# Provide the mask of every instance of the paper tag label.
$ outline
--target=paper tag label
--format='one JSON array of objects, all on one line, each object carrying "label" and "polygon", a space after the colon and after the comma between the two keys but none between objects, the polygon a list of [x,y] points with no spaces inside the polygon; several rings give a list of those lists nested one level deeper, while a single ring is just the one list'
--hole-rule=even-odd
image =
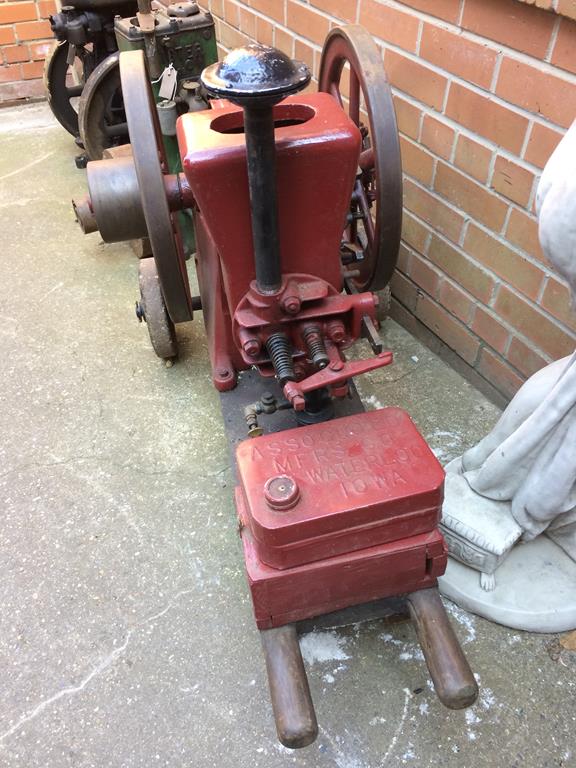
[{"label": "paper tag label", "polygon": [[159,92],[159,98],[172,100],[176,92],[177,80],[177,72],[171,63],[164,71],[161,77],[161,82]]}]

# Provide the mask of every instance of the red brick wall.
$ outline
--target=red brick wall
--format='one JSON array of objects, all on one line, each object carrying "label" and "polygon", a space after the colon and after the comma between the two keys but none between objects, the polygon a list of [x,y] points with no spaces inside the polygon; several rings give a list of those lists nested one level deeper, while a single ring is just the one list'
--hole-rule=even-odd
[{"label": "red brick wall", "polygon": [[48,19],[49,15],[56,12],[55,0],[20,0],[16,2],[7,2],[0,0],[0,103],[9,103],[19,100],[43,95],[42,75],[45,57],[52,44],[52,36]]},{"label": "red brick wall", "polygon": [[405,219],[399,267],[393,281],[394,314],[402,323],[449,347],[474,373],[509,398],[525,378],[547,362],[571,352],[576,345],[576,322],[569,312],[567,287],[552,274],[539,248],[533,207],[537,181],[545,162],[576,114],[576,0],[538,0],[534,3],[499,0],[205,0],[217,19],[217,34],[223,51],[252,39],[274,45],[307,62],[317,75],[323,40],[331,26],[356,21],[366,26],[382,49],[385,67],[394,88],[405,172]]}]

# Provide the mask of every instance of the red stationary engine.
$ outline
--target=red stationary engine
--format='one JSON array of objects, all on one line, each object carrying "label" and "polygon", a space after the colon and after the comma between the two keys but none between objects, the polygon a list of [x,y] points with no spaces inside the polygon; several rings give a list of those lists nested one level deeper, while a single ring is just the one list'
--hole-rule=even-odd
[{"label": "red stationary engine", "polygon": [[[443,491],[444,472],[407,414],[393,407],[365,413],[352,382],[352,377],[391,363],[393,354],[384,350],[378,331],[386,288],[395,264],[401,229],[401,170],[396,126],[390,91],[376,45],[360,26],[332,30],[325,44],[319,79],[321,93],[300,95],[311,79],[307,67],[274,49],[253,45],[237,50],[202,72],[201,82],[213,99],[210,110],[182,115],[176,132],[183,173],[168,176],[157,116],[140,52],[123,53],[119,59],[132,153],[88,165],[90,198],[75,208],[86,230],[97,226],[107,241],[148,235],[154,255],[140,262],[140,315],[145,318],[156,353],[171,358],[177,351],[174,324],[192,319],[193,309],[202,307],[215,387],[220,391],[226,429],[235,453],[237,474],[236,505],[256,621],[261,631],[278,734],[285,746],[303,747],[315,739],[318,727],[297,639],[298,622],[364,604],[368,615],[383,611],[382,599],[401,597],[415,624],[435,687],[442,702],[453,709],[471,705],[478,688],[440,602],[435,582],[446,566],[446,549],[438,527]],[[195,259],[201,297],[191,297],[176,216],[193,216],[197,245]],[[346,360],[345,349],[364,336],[375,354],[367,359]],[[339,90],[345,65],[350,69],[346,96]]]},{"label": "red stationary engine", "polygon": [[[253,253],[243,110],[227,101],[212,102],[212,110],[182,116],[178,126],[178,139],[184,172],[196,203],[195,228],[198,243],[197,264],[215,386],[221,391],[235,387],[238,371],[256,366],[265,377],[276,374],[266,344],[278,331],[286,336],[294,363],[296,382],[316,373],[319,365],[339,367],[340,351],[360,337],[363,317],[376,321],[376,295],[369,293],[344,294],[340,245],[358,165],[362,137],[358,128],[329,94],[320,93],[306,96],[290,96],[273,108],[276,172],[279,252],[282,278],[273,291],[258,290]],[[328,347],[316,361],[309,351],[313,344]],[[344,390],[340,376],[334,376],[339,392]],[[297,398],[297,387],[289,396]]]}]

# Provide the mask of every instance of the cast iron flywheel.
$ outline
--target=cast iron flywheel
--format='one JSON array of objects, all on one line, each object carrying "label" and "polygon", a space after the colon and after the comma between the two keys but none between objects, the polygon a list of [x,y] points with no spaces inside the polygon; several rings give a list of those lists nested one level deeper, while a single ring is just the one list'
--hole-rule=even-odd
[{"label": "cast iron flywheel", "polygon": [[[68,65],[69,49],[68,40],[55,43],[45,60],[44,67],[44,86],[47,93],[49,105],[55,117],[66,130],[76,138],[79,134],[78,117],[76,105],[76,100],[81,96],[84,86],[84,59],[93,55],[86,52],[83,47],[76,48],[73,64]],[[67,82],[70,75],[75,82]]]},{"label": "cast iron flywheel", "polygon": [[184,251],[174,215],[170,213],[163,176],[169,172],[156,108],[142,50],[124,52],[120,54],[120,72],[124,107],[144,217],[162,294],[170,319],[174,324],[192,320],[192,305]]},{"label": "cast iron flywheel", "polygon": [[97,65],[86,82],[79,103],[78,117],[79,131],[82,143],[90,160],[102,159],[105,149],[115,146],[125,144],[129,141],[122,96],[119,65],[119,52],[115,52],[106,58]]},{"label": "cast iron flywheel", "polygon": [[[352,267],[360,273],[352,280],[358,291],[380,291],[388,285],[397,262],[402,226],[402,170],[398,132],[391,90],[383,65],[379,50],[369,33],[358,24],[330,30],[324,45],[319,72],[319,90],[331,94],[347,111],[351,119],[360,129],[362,137],[362,149],[360,157],[360,170],[353,192],[349,219],[343,239],[362,251],[363,258]],[[344,69],[349,70],[349,88],[347,99],[343,87],[345,80]],[[363,112],[367,118],[368,126],[363,120]]]}]

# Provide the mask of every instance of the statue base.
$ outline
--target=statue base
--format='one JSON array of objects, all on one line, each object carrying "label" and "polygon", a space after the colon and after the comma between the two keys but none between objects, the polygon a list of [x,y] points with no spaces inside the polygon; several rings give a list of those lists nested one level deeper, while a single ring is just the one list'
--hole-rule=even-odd
[{"label": "statue base", "polygon": [[445,575],[439,579],[440,592],[459,606],[473,613],[508,627],[527,631],[551,633],[568,631],[576,628],[576,563],[557,545],[544,534],[532,541],[517,544],[498,567],[495,573],[497,587],[491,591],[487,591],[482,587],[479,572],[450,557]]}]

